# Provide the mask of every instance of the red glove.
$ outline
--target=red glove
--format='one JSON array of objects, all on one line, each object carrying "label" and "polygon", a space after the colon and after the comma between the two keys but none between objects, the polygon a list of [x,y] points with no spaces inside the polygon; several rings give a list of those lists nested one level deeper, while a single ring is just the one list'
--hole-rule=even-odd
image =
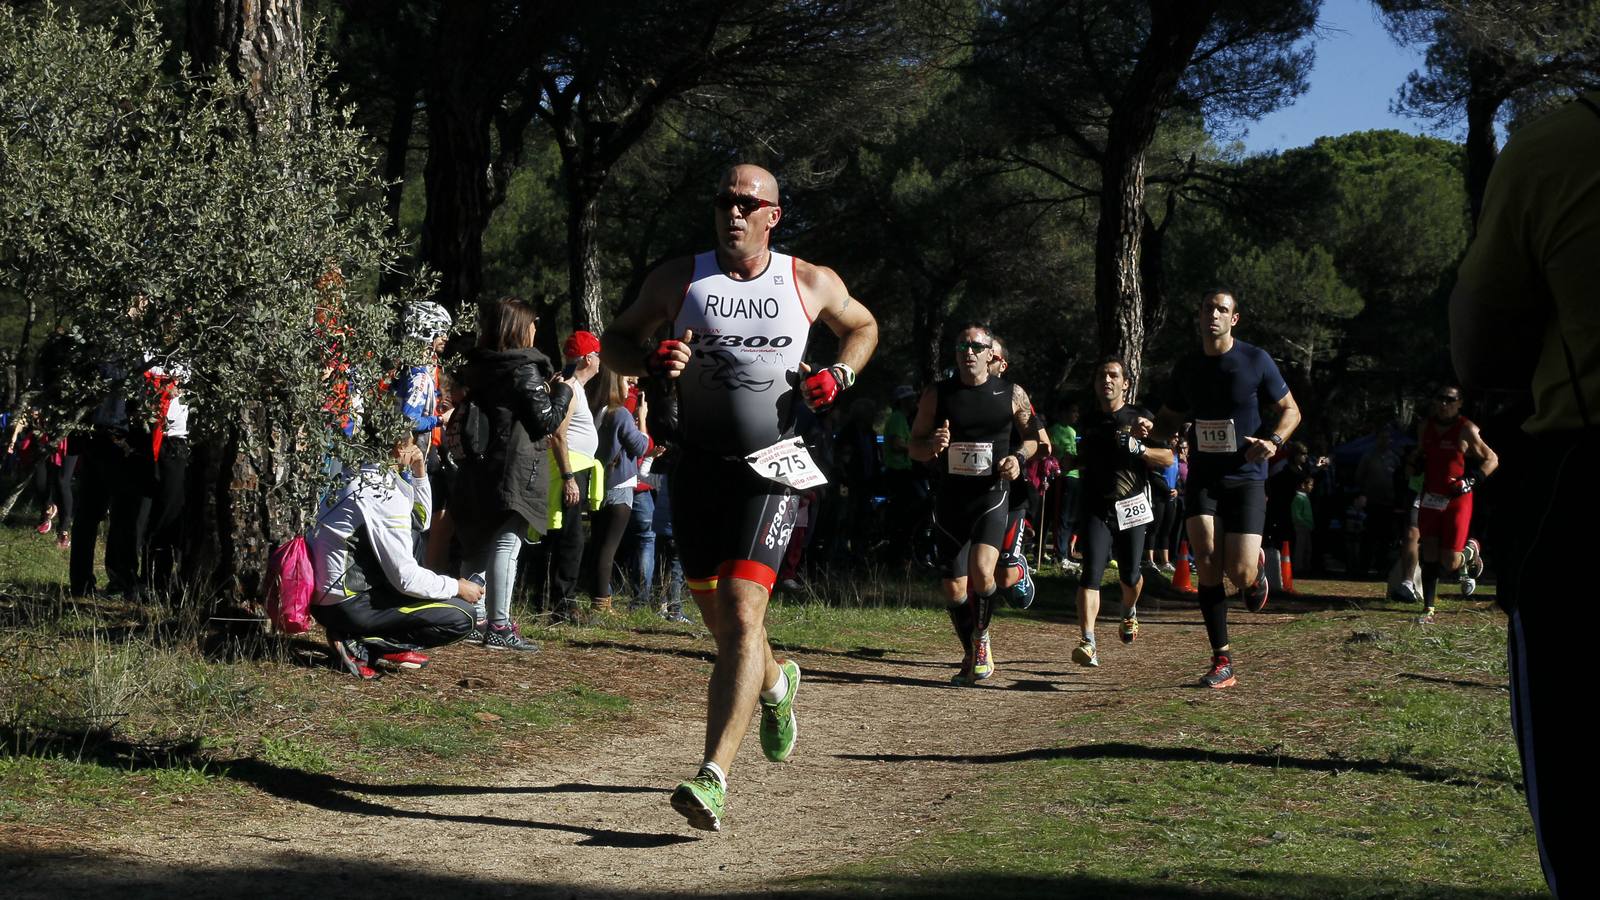
[{"label": "red glove", "polygon": [[[820,412],[827,410],[835,403],[839,394],[854,382],[854,373],[844,364],[837,364],[811,374],[801,384],[806,403],[813,411]],[[810,371],[809,365],[801,363],[802,373]]]},{"label": "red glove", "polygon": [[686,366],[692,351],[689,343],[692,339],[692,330],[686,329],[681,339],[669,339],[660,342],[655,349],[645,354],[644,366],[648,374],[675,378],[680,375]]}]

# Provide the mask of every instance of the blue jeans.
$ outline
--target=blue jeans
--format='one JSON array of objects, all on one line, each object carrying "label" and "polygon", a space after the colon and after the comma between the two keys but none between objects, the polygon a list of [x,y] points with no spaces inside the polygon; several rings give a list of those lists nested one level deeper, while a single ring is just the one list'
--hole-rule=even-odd
[{"label": "blue jeans", "polygon": [[662,475],[654,495],[654,512],[653,521],[654,535],[662,539],[662,552],[667,570],[665,597],[665,608],[670,613],[682,613],[684,577],[681,561],[675,545],[670,497],[667,476]]},{"label": "blue jeans", "polygon": [[647,606],[651,601],[654,579],[656,533],[654,527],[656,504],[654,491],[641,491],[635,494],[628,531],[628,535],[635,549],[635,567],[638,583],[633,606]]},{"label": "blue jeans", "polygon": [[517,562],[522,546],[522,536],[526,529],[526,520],[513,512],[495,531],[494,536],[481,546],[473,548],[467,554],[467,571],[480,575],[485,578],[483,600],[477,604],[475,615],[478,620],[485,620],[492,625],[505,626],[510,624],[510,607],[511,595],[517,572]]}]

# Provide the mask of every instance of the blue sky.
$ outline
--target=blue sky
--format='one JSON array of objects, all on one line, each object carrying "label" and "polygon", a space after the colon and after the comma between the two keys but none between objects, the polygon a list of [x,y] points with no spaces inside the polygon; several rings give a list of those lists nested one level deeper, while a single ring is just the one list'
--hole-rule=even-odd
[{"label": "blue sky", "polygon": [[[1308,91],[1289,107],[1272,114],[1251,126],[1243,141],[1249,153],[1306,146],[1318,137],[1379,128],[1393,128],[1412,133],[1431,133],[1424,121],[1391,115],[1388,106],[1409,73],[1422,65],[1421,48],[1401,48],[1386,34],[1369,0],[1324,0],[1319,26],[1322,36],[1316,40],[1316,58]],[[1455,138],[1453,127],[1437,136]]]}]

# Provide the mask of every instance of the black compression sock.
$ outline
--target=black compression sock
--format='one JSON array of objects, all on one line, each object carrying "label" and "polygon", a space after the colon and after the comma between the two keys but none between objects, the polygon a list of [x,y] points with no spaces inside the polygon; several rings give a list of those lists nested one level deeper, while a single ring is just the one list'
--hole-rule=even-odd
[{"label": "black compression sock", "polygon": [[1438,561],[1431,562],[1423,561],[1420,566],[1422,581],[1424,607],[1432,609],[1435,605],[1441,565]]},{"label": "black compression sock", "polygon": [[1211,586],[1198,585],[1198,599],[1212,649],[1229,646],[1227,622],[1226,592],[1224,586],[1220,584]]},{"label": "black compression sock", "polygon": [[979,616],[976,633],[981,634],[989,628],[995,606],[995,594],[991,593],[990,595],[970,598],[968,604],[976,602]]},{"label": "black compression sock", "polygon": [[972,604],[970,600],[958,605],[947,606],[947,610],[956,633],[961,641],[964,648],[970,648],[973,637],[973,623],[971,617]]}]

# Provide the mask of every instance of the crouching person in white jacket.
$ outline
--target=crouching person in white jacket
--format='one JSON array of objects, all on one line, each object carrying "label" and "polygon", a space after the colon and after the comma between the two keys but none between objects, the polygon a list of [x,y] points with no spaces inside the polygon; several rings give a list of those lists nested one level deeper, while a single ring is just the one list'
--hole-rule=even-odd
[{"label": "crouching person in white jacket", "polygon": [[429,658],[418,651],[462,640],[472,629],[475,605],[484,590],[479,583],[445,575],[420,567],[412,553],[414,532],[426,530],[432,515],[432,500],[424,456],[410,436],[396,446],[394,456],[399,465],[372,463],[362,466],[341,493],[338,502],[321,516],[306,540],[317,584],[310,613],[326,630],[336,665],[362,679],[377,678],[376,665],[421,669]]}]

